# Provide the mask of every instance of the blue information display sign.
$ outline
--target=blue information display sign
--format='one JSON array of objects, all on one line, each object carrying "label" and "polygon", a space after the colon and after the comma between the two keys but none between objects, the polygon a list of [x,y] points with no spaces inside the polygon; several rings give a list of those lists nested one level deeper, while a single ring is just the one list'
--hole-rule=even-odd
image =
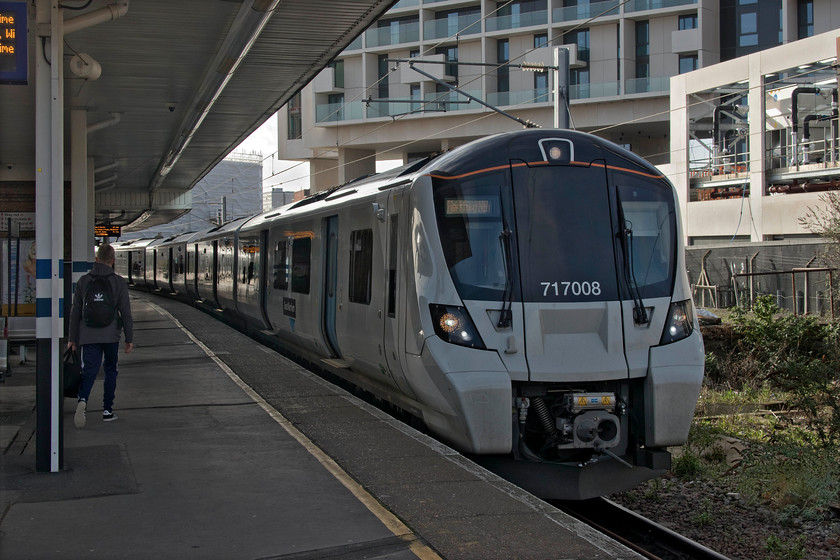
[{"label": "blue information display sign", "polygon": [[28,43],[27,30],[27,2],[20,2],[0,1],[0,84],[27,84],[28,76],[28,68],[27,47]]}]

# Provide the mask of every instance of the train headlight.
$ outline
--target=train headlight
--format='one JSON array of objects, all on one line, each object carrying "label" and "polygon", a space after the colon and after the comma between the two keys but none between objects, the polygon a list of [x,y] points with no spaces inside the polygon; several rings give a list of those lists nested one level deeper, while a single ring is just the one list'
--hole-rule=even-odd
[{"label": "train headlight", "polygon": [[479,349],[485,349],[483,342],[474,325],[466,309],[462,307],[434,304],[429,304],[435,332],[442,340],[451,343]]},{"label": "train headlight", "polygon": [[685,301],[675,302],[670,305],[664,330],[660,342],[661,345],[672,343],[681,340],[690,336],[693,331],[694,318],[693,313],[693,306],[691,300],[683,300]]}]

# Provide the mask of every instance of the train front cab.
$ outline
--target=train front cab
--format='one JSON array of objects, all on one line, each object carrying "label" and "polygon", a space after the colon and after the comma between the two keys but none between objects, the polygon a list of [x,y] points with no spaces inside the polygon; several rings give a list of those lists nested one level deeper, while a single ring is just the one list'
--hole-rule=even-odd
[{"label": "train front cab", "polygon": [[[423,333],[436,333],[414,343],[424,370],[441,372],[435,384],[447,383],[452,389],[445,403],[434,387],[414,387],[429,402],[437,402],[427,419],[463,447],[478,453],[510,453],[521,463],[510,469],[523,473],[522,462],[530,464],[529,489],[545,496],[580,498],[625,488],[667,470],[670,458],[663,447],[685,442],[703,375],[703,349],[688,288],[673,187],[653,167],[619,148],[584,134],[556,131],[536,131],[476,142],[469,148],[442,156],[434,169],[414,185],[420,194],[424,183],[434,195],[428,202],[418,199],[420,220],[413,225],[416,289]],[[569,468],[569,488],[556,488],[556,469]],[[510,166],[499,167],[499,155],[507,153]],[[435,252],[442,250],[445,262],[435,261]],[[462,426],[445,424],[463,418]]]}]

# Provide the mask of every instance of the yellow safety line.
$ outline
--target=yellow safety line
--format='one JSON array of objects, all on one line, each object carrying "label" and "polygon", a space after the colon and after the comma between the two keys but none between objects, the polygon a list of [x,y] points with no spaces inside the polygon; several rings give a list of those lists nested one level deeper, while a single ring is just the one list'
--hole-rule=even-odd
[{"label": "yellow safety line", "polygon": [[172,315],[164,309],[151,302],[147,302],[159,312],[170,319],[198,346],[248,395],[276,422],[290,435],[296,440],[344,486],[375,516],[397,537],[409,543],[409,548],[420,560],[442,560],[440,556],[426,545],[420,542],[414,534],[403,522],[387,509],[349,475],[339,465],[287,419],[249,386],[205,344],[197,338]]}]

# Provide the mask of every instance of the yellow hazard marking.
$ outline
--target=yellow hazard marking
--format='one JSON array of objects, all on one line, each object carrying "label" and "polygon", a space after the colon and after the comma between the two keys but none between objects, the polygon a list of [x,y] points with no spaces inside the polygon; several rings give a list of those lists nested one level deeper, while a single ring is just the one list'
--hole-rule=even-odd
[{"label": "yellow hazard marking", "polygon": [[578,400],[578,406],[585,406],[587,405],[587,401],[585,397],[579,397]]},{"label": "yellow hazard marking", "polygon": [[604,405],[611,405],[611,398],[608,396],[603,396],[601,400],[601,404]]}]

